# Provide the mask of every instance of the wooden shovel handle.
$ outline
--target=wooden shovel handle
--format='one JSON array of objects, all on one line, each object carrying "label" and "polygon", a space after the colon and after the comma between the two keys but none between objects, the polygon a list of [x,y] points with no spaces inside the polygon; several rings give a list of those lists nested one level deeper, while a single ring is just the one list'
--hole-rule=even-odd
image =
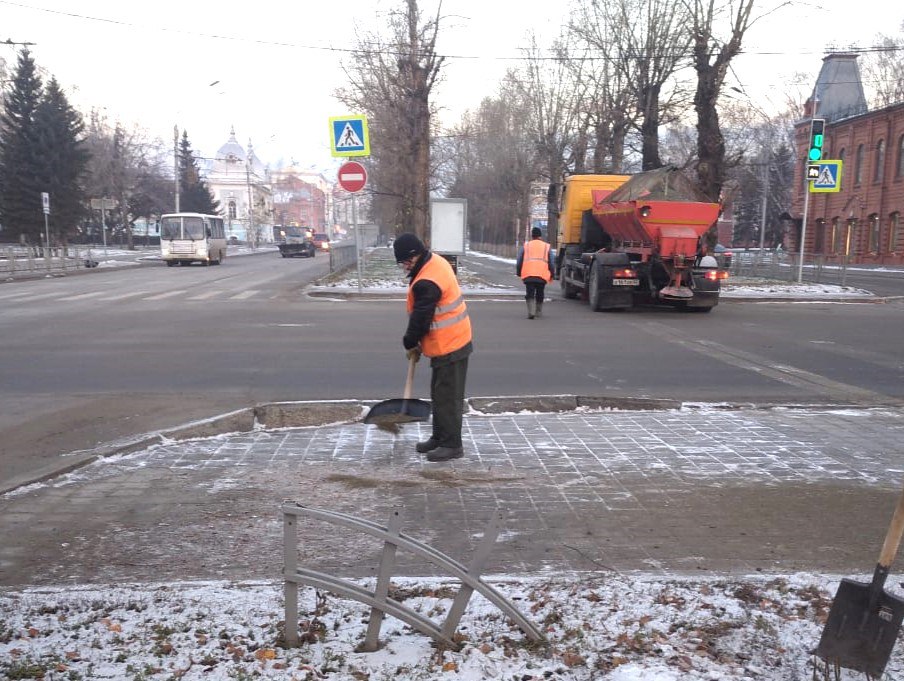
[{"label": "wooden shovel handle", "polygon": [[887,568],[890,566],[897,552],[901,538],[904,533],[904,491],[900,497],[892,520],[888,530],[878,562],[880,566]]},{"label": "wooden shovel handle", "polygon": [[403,399],[407,400],[411,397],[413,382],[416,360],[414,356],[409,357],[409,363],[406,381],[403,394]]}]

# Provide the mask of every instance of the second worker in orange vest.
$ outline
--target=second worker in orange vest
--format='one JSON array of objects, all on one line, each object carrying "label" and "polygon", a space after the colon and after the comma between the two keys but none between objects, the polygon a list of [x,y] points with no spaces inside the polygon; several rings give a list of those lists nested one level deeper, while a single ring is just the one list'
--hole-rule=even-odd
[{"label": "second worker in orange vest", "polygon": [[408,325],[402,342],[407,354],[419,357],[421,353],[431,358],[432,436],[416,445],[416,451],[427,454],[428,461],[435,462],[463,457],[462,428],[465,386],[469,355],[473,352],[470,318],[456,276],[450,264],[441,256],[432,254],[415,234],[405,233],[396,238],[393,244],[395,259],[405,270],[410,280],[407,297]]},{"label": "second worker in orange vest", "polygon": [[531,231],[532,239],[525,243],[518,257],[516,265],[516,272],[525,284],[528,313],[528,320],[541,317],[546,284],[552,280],[555,269],[553,255],[549,244],[542,240],[542,230],[535,226]]}]

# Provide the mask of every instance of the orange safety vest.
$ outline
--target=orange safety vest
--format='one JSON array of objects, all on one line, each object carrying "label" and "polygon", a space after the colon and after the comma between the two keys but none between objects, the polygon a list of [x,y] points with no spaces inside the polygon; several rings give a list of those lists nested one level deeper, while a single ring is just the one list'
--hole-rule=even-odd
[{"label": "orange safety vest", "polygon": [[550,245],[540,239],[532,239],[524,245],[524,255],[521,270],[521,278],[523,280],[529,277],[539,277],[544,279],[548,284],[551,280],[551,276],[549,268],[549,253]]},{"label": "orange safety vest", "polygon": [[448,354],[463,347],[472,340],[471,326],[466,306],[459,285],[452,267],[443,257],[434,254],[422,267],[409,286],[407,297],[407,310],[410,315],[414,307],[414,299],[412,288],[417,281],[424,279],[434,283],[441,289],[441,297],[436,307],[429,331],[421,340],[421,350],[427,357],[436,357]]}]

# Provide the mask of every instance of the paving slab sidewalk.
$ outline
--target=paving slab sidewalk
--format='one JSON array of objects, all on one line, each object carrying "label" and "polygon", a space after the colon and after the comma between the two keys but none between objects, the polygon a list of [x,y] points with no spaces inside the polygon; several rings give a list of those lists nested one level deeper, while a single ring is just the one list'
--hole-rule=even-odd
[{"label": "paving slab sidewalk", "polygon": [[[342,404],[343,418],[297,427],[291,414],[307,412],[303,405],[277,405],[256,413],[268,424],[216,434],[217,426],[198,424],[179,433],[189,441],[159,434],[151,442],[135,443],[65,474],[0,495],[0,585],[220,579],[274,579],[282,573],[282,502],[289,500],[384,523],[395,508],[403,514],[403,531],[466,563],[494,510],[502,511],[505,527],[486,572],[496,573],[581,570],[697,575],[812,572],[835,574],[867,573],[874,563],[904,476],[898,445],[904,432],[904,410],[893,408],[854,409],[829,407],[723,409],[703,406],[617,410],[574,405],[568,410],[553,396],[540,411],[526,402],[516,408],[489,400],[465,418],[465,459],[432,465],[414,451],[414,442],[427,436],[429,425],[409,424],[396,436],[359,423],[363,405]],[[299,527],[302,561],[310,567],[350,576],[373,575],[381,548],[376,542],[314,520]],[[435,568],[399,554],[401,573],[413,575],[435,574]]]}]

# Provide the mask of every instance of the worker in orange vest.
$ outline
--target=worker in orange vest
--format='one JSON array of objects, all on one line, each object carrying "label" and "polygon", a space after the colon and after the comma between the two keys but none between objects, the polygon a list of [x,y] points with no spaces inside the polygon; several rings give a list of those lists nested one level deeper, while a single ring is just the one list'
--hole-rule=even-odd
[{"label": "worker in orange vest", "polygon": [[430,252],[415,234],[405,233],[396,238],[393,244],[395,258],[410,279],[407,298],[408,325],[402,341],[409,358],[414,357],[416,362],[422,353],[431,358],[432,435],[429,439],[417,443],[416,451],[426,454],[429,462],[446,461],[463,457],[462,428],[465,386],[469,356],[472,352],[472,333],[467,308],[454,271],[446,259]]},{"label": "worker in orange vest", "polygon": [[538,227],[533,227],[531,231],[531,240],[525,243],[517,259],[516,272],[525,284],[528,313],[528,320],[541,317],[546,285],[553,279],[555,269],[554,258],[549,244],[542,240],[542,230]]}]

